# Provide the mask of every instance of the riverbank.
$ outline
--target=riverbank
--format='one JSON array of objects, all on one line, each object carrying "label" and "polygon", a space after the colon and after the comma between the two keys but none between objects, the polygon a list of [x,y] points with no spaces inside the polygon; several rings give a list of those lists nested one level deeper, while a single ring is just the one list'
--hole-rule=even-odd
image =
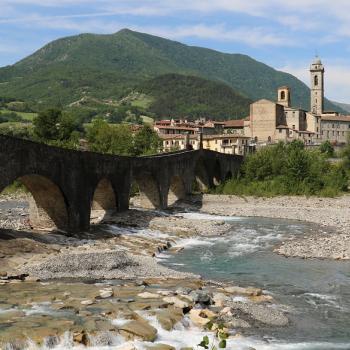
[{"label": "riverbank", "polygon": [[216,215],[231,216],[275,218],[297,220],[318,224],[322,229],[318,233],[307,237],[299,237],[283,242],[283,244],[275,249],[276,253],[289,257],[314,258],[344,260],[350,260],[350,195],[335,198],[299,197],[285,197],[262,198],[215,195],[204,195],[201,199],[200,212]]},{"label": "riverbank", "polygon": [[[178,272],[157,264],[157,258],[165,251],[176,253],[195,238],[225,235],[231,227],[222,220],[191,220],[181,216],[149,211],[133,210],[105,218],[104,223],[96,226],[88,233],[82,233],[76,237],[67,237],[58,233],[4,230],[0,242],[1,263],[0,289],[0,344],[11,344],[12,348],[25,349],[34,346],[28,343],[28,338],[38,344],[70,348],[80,345],[93,346],[116,346],[112,349],[146,349],[168,350],[197,345],[207,333],[207,323],[224,327],[229,336],[228,341],[237,344],[245,341],[245,335],[253,335],[256,328],[282,327],[288,325],[288,317],[273,298],[260,289],[251,287],[242,288],[232,284],[204,281],[194,274]],[[26,208],[19,203],[20,218],[26,215]],[[94,219],[102,214],[94,211]],[[16,208],[10,211],[16,213]]]},{"label": "riverbank", "polygon": [[[281,327],[288,324],[288,312],[269,293],[257,288],[243,288],[227,283],[214,283],[202,280],[196,275],[180,272],[158,265],[156,259],[165,251],[175,254],[193,241],[224,235],[232,228],[221,217],[193,220],[180,214],[138,210],[131,210],[103,218],[103,223],[93,227],[91,231],[74,237],[67,237],[59,233],[4,230],[0,242],[0,283],[3,294],[0,298],[0,323],[7,325],[0,329],[0,341],[13,340],[20,330],[29,329],[34,322],[37,326],[30,334],[36,343],[43,344],[45,338],[57,345],[67,336],[71,348],[74,344],[95,345],[117,345],[116,349],[135,350],[140,339],[152,348],[165,350],[197,345],[205,333],[206,324],[211,321],[226,328],[233,346],[255,333],[255,329],[261,330],[273,327]],[[346,236],[346,229],[349,198],[334,199],[330,205],[321,199],[289,198],[258,199],[207,195],[202,198],[200,212],[226,216],[257,216],[310,221],[316,223],[319,218],[323,225],[324,232],[313,237],[315,246],[322,235],[329,237],[338,237],[337,229]],[[11,212],[11,223],[27,217],[27,207],[21,202],[15,202],[10,207],[8,202],[0,202],[0,220],[8,218]],[[299,238],[284,243],[278,250],[291,245],[295,251]],[[187,210],[198,208],[199,203],[185,204]],[[97,222],[103,213],[93,212],[93,220]],[[29,335],[22,333],[20,341],[24,344]],[[123,349],[124,344],[128,339],[131,343],[130,347]],[[180,326],[181,331],[174,340],[174,335]],[[192,340],[186,343],[184,335]],[[64,283],[65,278],[74,279]],[[102,334],[109,335],[102,340]],[[194,331],[197,335],[192,339]],[[328,207],[329,214],[325,215]]]}]

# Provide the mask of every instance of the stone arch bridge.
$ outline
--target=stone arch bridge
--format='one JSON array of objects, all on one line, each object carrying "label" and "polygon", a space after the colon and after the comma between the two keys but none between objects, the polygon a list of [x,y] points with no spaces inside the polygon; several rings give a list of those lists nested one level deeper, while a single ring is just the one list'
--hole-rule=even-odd
[{"label": "stone arch bridge", "polygon": [[141,203],[146,207],[164,209],[178,200],[184,199],[191,193],[196,182],[202,189],[213,187],[219,183],[237,172],[243,160],[242,156],[228,155],[207,150],[184,151],[145,157],[127,157],[107,155],[63,149],[29,141],[0,135],[0,192],[16,180],[22,182],[30,192],[34,200],[30,205],[30,217],[32,225],[36,228],[45,228],[52,227],[71,232],[89,230],[91,209],[98,209],[123,211],[129,209],[129,201],[132,184],[137,183],[141,196]]}]

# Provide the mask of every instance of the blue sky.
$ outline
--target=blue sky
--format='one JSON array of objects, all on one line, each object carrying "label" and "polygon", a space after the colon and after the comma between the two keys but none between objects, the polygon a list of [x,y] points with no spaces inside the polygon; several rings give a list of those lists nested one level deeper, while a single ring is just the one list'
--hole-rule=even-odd
[{"label": "blue sky", "polygon": [[350,0],[292,0],[288,1],[274,0],[191,0],[183,1],[163,0],[0,0],[0,66],[12,64],[28,55],[54,39],[80,33],[113,33],[123,28],[128,28],[161,36],[180,41],[187,44],[207,47],[230,53],[244,53],[275,68],[292,73],[309,84],[308,66],[317,52],[326,66],[326,95],[333,100],[350,103],[350,62],[348,58],[350,51]]}]

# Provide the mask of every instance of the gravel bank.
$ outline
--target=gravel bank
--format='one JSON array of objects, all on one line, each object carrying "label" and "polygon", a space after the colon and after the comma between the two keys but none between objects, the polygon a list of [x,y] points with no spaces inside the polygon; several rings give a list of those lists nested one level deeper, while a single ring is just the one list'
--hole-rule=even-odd
[{"label": "gravel bank", "polygon": [[211,214],[233,216],[280,218],[305,221],[317,224],[329,229],[329,233],[325,235],[321,233],[308,238],[298,238],[285,242],[275,250],[279,254],[291,257],[338,259],[342,259],[346,260],[350,259],[350,195],[337,198],[297,197],[287,197],[263,198],[228,196],[208,195],[204,195],[200,211]]},{"label": "gravel bank", "polygon": [[84,253],[60,254],[54,257],[50,257],[42,262],[35,264],[29,264],[20,271],[22,273],[42,279],[73,278],[104,279],[118,279],[153,278],[171,277],[173,278],[200,277],[193,274],[174,271],[162,266],[158,265],[153,258],[145,256],[135,256],[120,250],[112,251],[92,251]]}]

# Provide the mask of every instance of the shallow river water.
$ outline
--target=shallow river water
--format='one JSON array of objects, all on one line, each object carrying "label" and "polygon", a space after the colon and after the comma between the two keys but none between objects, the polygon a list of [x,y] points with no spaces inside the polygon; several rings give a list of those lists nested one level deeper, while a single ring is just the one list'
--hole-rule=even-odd
[{"label": "shallow river water", "polygon": [[[289,326],[277,329],[271,328],[252,329],[251,334],[244,332],[245,337],[238,337],[229,341],[227,349],[238,350],[321,350],[350,349],[350,262],[307,260],[283,257],[273,253],[273,247],[283,241],[298,235],[306,235],[321,229],[317,226],[296,221],[256,218],[219,217],[194,213],[177,214],[194,220],[211,219],[228,221],[232,226],[231,233],[218,237],[185,239],[177,243],[185,249],[176,254],[161,254],[157,257],[161,263],[174,269],[197,273],[208,279],[231,282],[241,286],[254,286],[262,288],[273,296],[278,307],[287,312],[291,321]],[[14,334],[25,331],[30,339],[30,329],[34,326],[35,316],[46,316],[46,326],[61,319],[63,328],[66,320],[77,321],[77,316],[69,311],[59,312],[52,308],[51,295],[68,290],[73,294],[95,295],[91,285],[81,282],[53,281],[36,285],[8,285],[6,290],[0,290],[0,337],[7,327],[16,327]],[[154,317],[143,315],[158,331],[157,343],[165,343],[173,346],[177,349],[188,346],[195,347],[200,342],[204,334],[201,330],[190,325],[178,324],[173,331],[164,331]],[[39,347],[29,342],[28,349],[33,350],[53,348],[57,350],[84,348],[72,343],[72,337],[67,334],[58,345],[51,347],[45,346]],[[1,314],[8,312],[10,307],[13,312],[21,312],[25,315],[15,324],[1,324]],[[118,350],[120,346],[124,346],[124,340],[119,336],[113,338],[110,346],[101,345],[99,341],[89,349],[104,350]],[[158,237],[160,232],[147,230],[131,229],[129,234],[154,237]],[[38,302],[31,305],[20,306],[21,302],[10,301],[7,292],[11,295],[12,299],[21,300],[30,297]],[[135,349],[142,350],[154,344],[134,342]],[[117,285],[118,281],[98,282],[94,289],[107,285]],[[109,228],[117,234],[121,232],[128,233],[125,228],[113,226]],[[125,321],[117,319],[113,321],[115,325]]]},{"label": "shallow river water", "polygon": [[[318,260],[307,260],[295,258],[286,258],[273,253],[272,248],[282,240],[287,239],[295,235],[307,234],[318,228],[310,224],[293,221],[257,218],[225,218],[232,226],[232,233],[221,237],[187,241],[179,244],[186,244],[186,248],[178,254],[162,256],[162,263],[172,268],[201,274],[205,278],[217,280],[231,281],[243,286],[255,286],[263,288],[275,298],[288,313],[291,322],[290,326],[273,331],[263,330],[261,337],[272,342],[270,346],[256,347],[263,349],[306,349],[311,350],[328,349],[350,349],[350,262],[345,262]],[[184,215],[193,219],[211,218],[215,219],[219,217],[189,213]]]}]

